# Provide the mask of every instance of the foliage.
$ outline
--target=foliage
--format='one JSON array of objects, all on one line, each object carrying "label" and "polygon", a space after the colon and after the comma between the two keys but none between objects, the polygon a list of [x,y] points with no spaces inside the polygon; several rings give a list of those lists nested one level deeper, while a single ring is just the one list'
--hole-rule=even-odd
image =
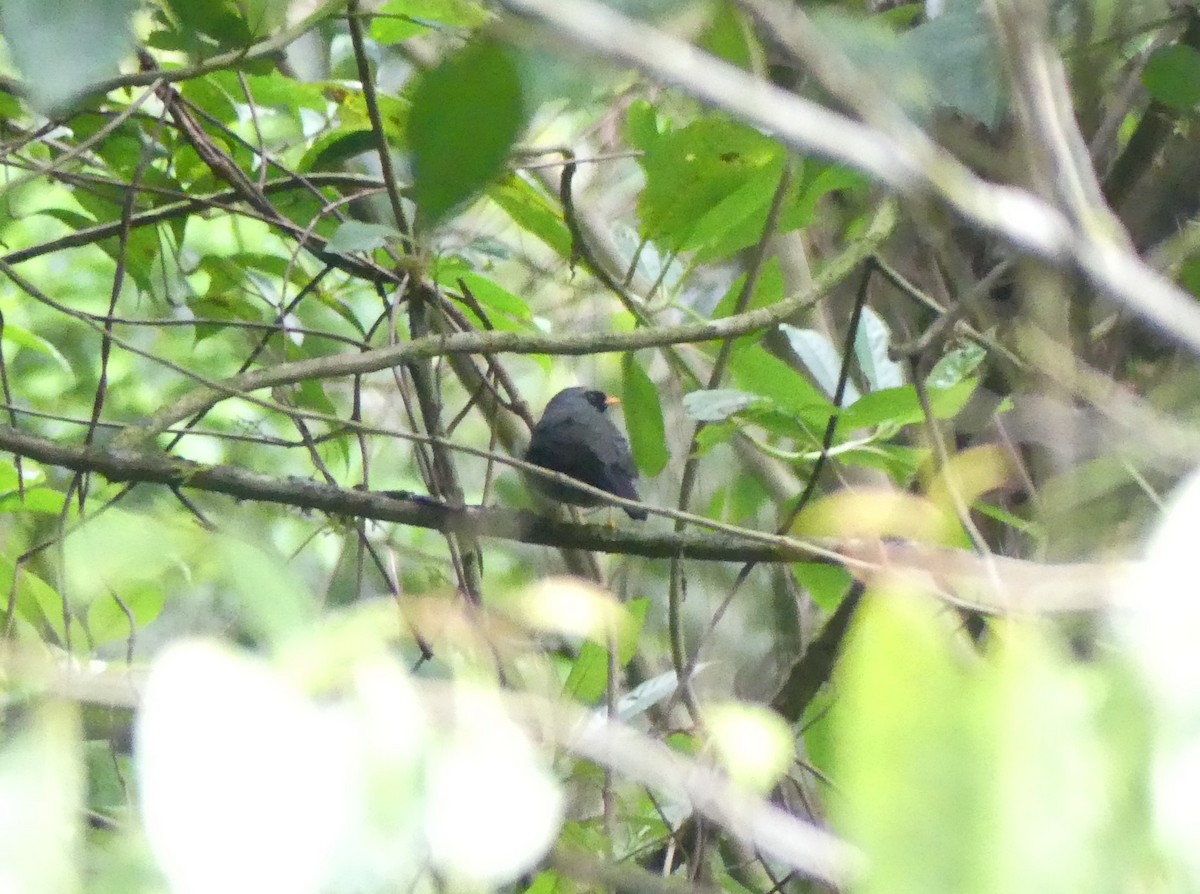
[{"label": "foliage", "polygon": [[[1168,891],[1200,887],[1197,617],[1191,560],[1198,486],[1163,499],[1195,463],[1200,242],[1196,239],[1200,12],[1189,4],[956,0],[932,18],[934,4],[677,0],[599,8],[584,0],[323,0],[0,0],[0,321],[1,579],[7,582],[0,772],[0,890],[558,890]],[[520,457],[540,406],[574,383],[618,394],[650,521],[619,528],[530,500]]]}]

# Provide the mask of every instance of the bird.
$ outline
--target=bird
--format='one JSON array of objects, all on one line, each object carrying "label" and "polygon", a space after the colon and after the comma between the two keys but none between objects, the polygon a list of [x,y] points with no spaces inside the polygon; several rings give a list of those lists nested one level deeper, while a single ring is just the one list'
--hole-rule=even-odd
[{"label": "bird", "polygon": [[[620,401],[602,391],[583,387],[572,387],[559,392],[548,402],[542,416],[533,429],[525,460],[542,468],[560,473],[619,497],[636,501],[641,500],[633,484],[637,474],[628,443],[606,412],[612,406],[619,405]],[[583,507],[593,507],[603,504],[600,498],[570,486],[535,475],[528,475],[527,479],[535,491],[555,501]],[[633,520],[644,520],[647,516],[645,509],[622,507]]]}]

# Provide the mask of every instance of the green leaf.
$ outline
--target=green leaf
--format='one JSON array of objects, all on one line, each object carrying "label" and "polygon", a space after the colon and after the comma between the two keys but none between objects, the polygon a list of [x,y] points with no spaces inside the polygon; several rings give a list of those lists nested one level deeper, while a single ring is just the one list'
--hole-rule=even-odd
[{"label": "green leaf", "polygon": [[572,239],[563,219],[561,210],[532,186],[516,174],[510,174],[488,187],[487,196],[503,209],[518,226],[540,239],[564,260],[570,261],[572,253]]},{"label": "green leaf", "polygon": [[695,456],[704,456],[714,448],[731,440],[738,431],[738,427],[733,422],[709,423],[697,434],[695,452]]},{"label": "green leaf", "polygon": [[910,385],[871,392],[859,398],[840,414],[838,430],[853,430],[873,427],[886,423],[898,426],[924,422],[924,415],[916,389]]},{"label": "green leaf", "polygon": [[413,196],[425,225],[434,226],[463,202],[482,191],[501,168],[525,121],[520,82],[515,63],[508,49],[489,41],[479,41],[468,46],[422,76],[414,93],[408,129],[414,175]]},{"label": "green leaf", "polygon": [[247,45],[253,40],[253,36],[244,18],[236,13],[234,8],[222,0],[165,0],[178,22],[180,35],[186,41],[190,40],[193,51],[198,51],[203,44],[195,40],[195,35],[203,35],[217,42],[219,48],[230,48]]},{"label": "green leaf", "polygon": [[[1041,624],[999,623],[986,660],[966,662],[953,642],[943,609],[937,602],[888,593],[865,600],[838,670],[837,687],[841,700],[832,710],[836,778],[843,794],[833,802],[834,826],[861,847],[871,867],[863,892],[1039,891],[1055,894],[1136,887],[1132,880],[1145,871],[1143,842],[1117,825],[1115,805],[1131,799],[1126,785],[1149,786],[1128,764],[1137,751],[1127,747],[1116,761],[1100,736],[1102,719],[1113,707],[1115,694],[1102,666],[1071,661]],[[1111,725],[1143,726],[1145,715],[1129,709]]]},{"label": "green leaf", "polygon": [[653,105],[645,99],[638,99],[631,103],[626,113],[625,134],[634,147],[647,152],[659,136],[657,113]]},{"label": "green leaf", "polygon": [[50,342],[30,331],[5,321],[2,332],[3,340],[39,353],[55,362],[62,369],[73,376],[74,372],[65,356]]},{"label": "green leaf", "polygon": [[327,415],[336,415],[337,409],[328,396],[322,382],[314,379],[309,379],[299,384],[298,388],[293,392],[295,404],[298,408],[310,410]]},{"label": "green leaf", "polygon": [[1151,54],[1142,73],[1142,83],[1153,98],[1165,105],[1178,110],[1187,111],[1194,109],[1200,101],[1200,51],[1184,44],[1175,44],[1158,48]]},{"label": "green leaf", "polygon": [[730,369],[733,382],[743,390],[762,395],[769,398],[782,409],[798,416],[804,417],[812,415],[814,411],[827,417],[832,408],[830,402],[797,371],[765,350],[762,346],[752,339],[746,339],[741,341],[731,354]]},{"label": "green leaf", "polygon": [[623,408],[633,456],[640,471],[649,478],[658,475],[666,465],[670,455],[667,445],[664,419],[658,390],[632,352],[622,355]]},{"label": "green leaf", "polygon": [[[88,631],[93,643],[97,645],[136,637],[138,632],[160,614],[166,599],[166,594],[159,582],[150,581],[138,584],[123,590],[120,594],[110,592],[107,597],[101,595],[93,601],[87,612]],[[122,602],[117,603],[117,595]]]},{"label": "green leaf", "polygon": [[[424,34],[430,31],[430,25],[413,19],[407,16],[387,13],[386,8],[381,8],[372,20],[370,31],[371,36],[378,44],[389,45],[401,43],[413,37]],[[400,0],[399,4],[387,4],[388,7],[406,5],[405,0]]]},{"label": "green leaf", "polygon": [[578,657],[573,662],[564,687],[565,693],[576,701],[585,704],[596,704],[605,690],[607,683],[607,675],[608,662],[606,649],[589,640],[585,640],[580,648]]},{"label": "green leaf", "polygon": [[25,512],[52,515],[56,515],[62,512],[65,502],[65,496],[62,492],[43,487],[27,487],[24,493],[24,500],[18,492],[7,493],[0,497],[0,512],[17,513]]},{"label": "green leaf", "polygon": [[245,99],[242,85],[244,81],[256,105],[284,109],[296,115],[302,108],[325,113],[328,103],[322,83],[303,83],[276,71],[263,75],[240,74],[234,71],[228,70],[213,73],[210,77],[214,84],[223,86],[228,95],[235,98],[240,103],[244,103]]},{"label": "green leaf", "polygon": [[755,62],[763,55],[753,35],[753,30],[749,28],[734,3],[729,0],[720,0],[715,6],[712,18],[697,42],[702,49],[746,71],[753,71]]},{"label": "green leaf", "polygon": [[[872,392],[862,396],[842,412],[838,426],[839,432],[861,428],[869,428],[886,423],[898,426],[921,423],[926,420],[916,389],[911,385]],[[952,418],[961,410],[977,386],[977,380],[966,379],[947,388],[929,389],[928,394],[934,417],[940,419]]]},{"label": "green leaf", "polygon": [[762,237],[766,213],[783,171],[783,158],[776,164],[748,172],[745,181],[733,192],[723,198],[699,217],[686,240],[681,247],[681,251],[695,251],[697,262],[707,262],[727,257],[752,244]]},{"label": "green leaf", "polygon": [[133,49],[130,18],[137,4],[134,0],[3,0],[0,4],[0,27],[13,58],[21,70],[31,103],[47,113],[64,107],[84,93],[92,84],[117,74],[118,63]]},{"label": "green leaf", "polygon": [[222,333],[228,328],[216,321],[243,321],[262,322],[262,315],[258,307],[244,296],[218,290],[210,290],[210,294],[188,301],[187,305],[197,320],[196,324],[195,339],[199,342]]},{"label": "green leaf", "polygon": [[355,252],[370,252],[400,240],[404,237],[395,227],[374,223],[349,220],[340,224],[326,245],[328,251],[339,254],[347,254]]},{"label": "green leaf", "polygon": [[373,17],[370,32],[373,39],[382,44],[397,43],[429,30],[430,23],[460,28],[475,28],[487,21],[487,13],[481,6],[468,0],[393,0],[380,7]]},{"label": "green leaf", "polygon": [[983,346],[973,343],[969,343],[960,348],[953,349],[939,359],[930,372],[926,380],[927,387],[932,390],[942,390],[956,385],[972,376],[987,356]]},{"label": "green leaf", "polygon": [[28,565],[22,566],[18,577],[13,561],[0,556],[0,578],[9,593],[15,593],[15,613],[36,629],[49,629],[61,644],[65,639],[63,619],[64,600],[53,587],[29,570]]},{"label": "green leaf", "polygon": [[[596,704],[607,687],[608,654],[604,648],[590,640],[585,640],[581,646],[579,656],[572,664],[564,689],[571,698],[585,704]],[[644,598],[631,600],[625,607],[630,623],[619,625],[617,667],[625,667],[635,655],[650,601]]]},{"label": "green leaf", "polygon": [[803,562],[793,564],[792,569],[797,582],[808,591],[817,605],[825,612],[832,614],[848,591],[852,580],[848,571],[842,567],[825,563]]},{"label": "green leaf", "polygon": [[[150,291],[155,287],[152,281],[153,267],[163,241],[160,233],[151,227],[138,227],[128,233],[123,246],[116,236],[99,241],[97,245],[116,263],[123,264],[127,273],[143,290]],[[102,197],[80,191],[74,194],[78,202],[100,222],[120,220],[121,206]]]},{"label": "green leaf", "polygon": [[876,470],[885,474],[898,485],[906,487],[914,481],[918,469],[928,465],[929,450],[920,450],[899,445],[884,443],[874,443],[864,447],[838,451],[837,457],[840,464]]},{"label": "green leaf", "polygon": [[709,117],[656,137],[639,160],[646,176],[646,186],[639,197],[638,210],[644,235],[657,241],[671,251],[699,251],[707,260],[726,255],[758,239],[786,156],[780,144],[753,129],[721,118]]},{"label": "green leaf", "polygon": [[815,159],[805,159],[801,181],[796,188],[799,194],[798,198],[782,207],[778,229],[782,232],[807,226],[814,217],[820,200],[831,193],[843,193],[869,190],[870,181],[860,172],[839,165],[823,163]]},{"label": "green leaf", "polygon": [[[527,302],[500,286],[493,280],[469,269],[462,261],[449,265],[440,265],[435,280],[449,288],[458,289],[460,279],[484,308],[497,312],[515,321],[525,324],[531,323],[533,318]],[[498,322],[493,318],[492,323]]]},{"label": "green leaf", "polygon": [[[783,299],[784,291],[784,282],[778,259],[773,257],[765,263],[757,281],[752,295],[742,312],[768,307]],[[732,315],[737,308],[738,301],[747,279],[744,273],[736,279],[714,309],[711,315],[713,319],[720,319]]]},{"label": "green leaf", "polygon": [[[744,523],[754,518],[765,505],[773,505],[774,495],[767,490],[758,474],[751,472],[743,472],[730,482],[726,504],[726,518],[735,523]],[[705,431],[712,427],[708,426]]]},{"label": "green leaf", "polygon": [[374,132],[368,129],[353,128],[337,130],[318,138],[302,158],[297,167],[301,171],[339,170],[346,161],[359,155],[376,150],[376,142]]}]

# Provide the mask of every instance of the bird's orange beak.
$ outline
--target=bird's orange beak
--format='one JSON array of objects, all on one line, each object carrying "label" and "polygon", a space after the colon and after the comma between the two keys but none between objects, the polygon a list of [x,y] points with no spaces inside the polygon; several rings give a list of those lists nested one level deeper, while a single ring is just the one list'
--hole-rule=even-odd
[{"label": "bird's orange beak", "polygon": [[613,396],[607,396],[605,403],[608,407],[618,406],[622,403],[619,397]]}]

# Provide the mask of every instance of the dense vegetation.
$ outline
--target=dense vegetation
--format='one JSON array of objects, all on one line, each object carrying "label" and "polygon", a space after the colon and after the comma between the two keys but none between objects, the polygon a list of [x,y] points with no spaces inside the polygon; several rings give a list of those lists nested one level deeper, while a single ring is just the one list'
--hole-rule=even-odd
[{"label": "dense vegetation", "polygon": [[[1164,0],[950,0],[946,3],[524,0],[0,0],[0,343],[4,712],[0,726],[0,889],[26,891],[685,890],[1166,891],[1200,887],[1199,614],[1193,558],[1197,493],[1167,499],[1200,456],[1200,227],[1200,10]],[[548,397],[578,383],[619,396],[648,521],[544,506],[528,494],[520,457]]]}]

